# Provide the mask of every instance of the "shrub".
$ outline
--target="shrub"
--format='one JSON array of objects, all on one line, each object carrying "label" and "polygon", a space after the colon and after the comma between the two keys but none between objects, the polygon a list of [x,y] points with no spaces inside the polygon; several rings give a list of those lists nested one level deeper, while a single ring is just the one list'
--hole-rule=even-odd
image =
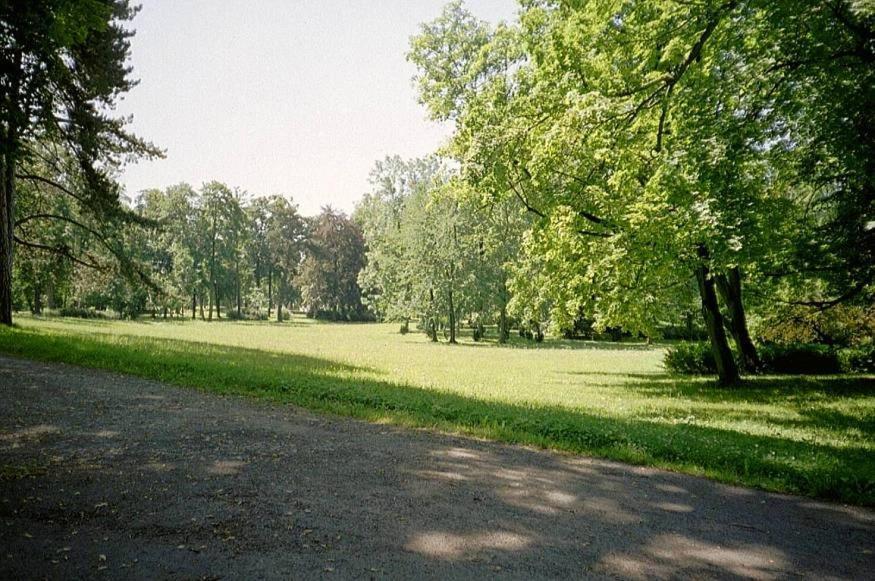
[{"label": "shrub", "polygon": [[841,369],[836,351],[828,346],[819,344],[801,344],[781,345],[768,344],[759,346],[758,350],[762,364],[762,371],[766,373],[791,374],[828,374],[839,373]]},{"label": "shrub", "polygon": [[841,349],[837,351],[839,366],[843,372],[875,373],[875,343],[870,345],[858,347]]},{"label": "shrub", "polygon": [[676,344],[668,349],[664,357],[663,364],[667,370],[676,373],[690,375],[703,375],[716,373],[716,364],[709,343],[689,343],[685,342]]},{"label": "shrub", "polygon": [[58,310],[58,315],[62,317],[72,317],[88,319],[97,318],[107,318],[105,313],[96,311],[96,310],[88,308],[72,307],[64,307]]},{"label": "shrub", "polygon": [[[875,345],[838,349],[819,344],[799,344],[783,345],[767,344],[758,346],[758,352],[762,363],[761,372],[776,374],[808,374],[863,373],[875,373]],[[679,343],[669,348],[666,352],[663,362],[666,369],[671,372],[688,375],[708,375],[716,373],[716,367],[710,345],[706,343]]]}]

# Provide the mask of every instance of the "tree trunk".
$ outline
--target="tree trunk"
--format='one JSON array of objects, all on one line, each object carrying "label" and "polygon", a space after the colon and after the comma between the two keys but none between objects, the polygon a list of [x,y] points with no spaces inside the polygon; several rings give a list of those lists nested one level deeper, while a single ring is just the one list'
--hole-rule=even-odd
[{"label": "tree trunk", "polygon": [[200,317],[202,321],[205,320],[204,309],[204,303],[203,294],[199,294],[199,299]]},{"label": "tree trunk", "polygon": [[449,343],[453,344],[457,343],[456,338],[456,317],[455,313],[453,295],[453,291],[449,290],[448,296],[449,310]]},{"label": "tree trunk", "polygon": [[282,289],[282,285],[281,283],[277,290],[277,322],[282,322],[282,294],[283,296]]},{"label": "tree trunk", "polygon": [[22,114],[21,105],[18,101],[21,82],[21,69],[24,56],[21,49],[12,48],[12,67],[5,72],[8,83],[3,92],[9,96],[9,103],[4,103],[3,112],[6,116],[5,123],[0,122],[0,146],[3,150],[0,154],[0,324],[12,326],[12,281],[15,209],[15,168],[20,145],[18,120],[28,116]]},{"label": "tree trunk", "polygon": [[[703,264],[696,269],[696,274],[702,305],[702,313],[709,338],[718,373],[718,380],[721,385],[731,385],[737,383],[739,379],[738,370],[726,337],[722,315],[719,310],[714,280],[710,275],[708,267]],[[707,251],[700,248],[700,256],[707,257]]]},{"label": "tree trunk", "polygon": [[57,298],[55,290],[54,281],[51,279],[49,279],[46,289],[46,306],[50,309],[57,309]]},{"label": "tree trunk", "polygon": [[214,286],[215,301],[216,311],[216,315],[217,321],[221,319],[220,297],[217,282]]},{"label": "tree trunk", "polygon": [[746,319],[746,315],[742,298],[741,275],[738,267],[733,267],[726,273],[715,277],[718,292],[728,312],[728,318],[729,328],[741,357],[742,368],[747,371],[754,372],[760,367],[760,361],[756,349],[749,332]]},{"label": "tree trunk", "polygon": [[[14,158],[10,153],[0,156],[0,170],[2,174],[0,178],[0,324],[12,325],[12,276],[13,254],[14,194]],[[3,143],[4,147],[14,147],[14,143]]]},{"label": "tree trunk", "polygon": [[196,320],[197,295],[196,291],[193,291],[192,296],[192,305],[191,316],[192,320]]},{"label": "tree trunk", "polygon": [[208,321],[212,321],[213,315],[213,293],[208,290],[207,292],[208,298]]},{"label": "tree trunk", "polygon": [[272,268],[270,268],[268,274],[268,314],[267,312],[268,319],[270,319],[272,307]]},{"label": "tree trunk", "polygon": [[237,315],[238,319],[242,318],[242,312],[241,289],[240,275],[239,268],[239,258],[237,258],[235,262],[236,293],[236,305]]},{"label": "tree trunk", "polygon": [[33,293],[32,314],[37,315],[42,314],[42,288],[38,285],[33,288]]}]

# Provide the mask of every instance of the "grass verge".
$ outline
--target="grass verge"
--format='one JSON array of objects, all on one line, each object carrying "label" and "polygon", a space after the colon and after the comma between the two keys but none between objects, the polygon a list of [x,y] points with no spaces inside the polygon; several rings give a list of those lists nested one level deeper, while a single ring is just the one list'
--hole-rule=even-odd
[{"label": "grass verge", "polygon": [[[650,404],[628,411],[619,399],[614,413],[606,403],[596,410],[528,401],[502,401],[479,398],[472,394],[396,381],[392,372],[317,356],[203,342],[114,333],[60,333],[37,328],[17,328],[0,330],[0,353],[111,370],[221,394],[245,395],[336,414],[406,426],[428,428],[654,466],[708,477],[724,482],[867,505],[875,505],[875,404],[871,377],[757,378],[740,390],[724,391],[706,384],[658,375],[638,377],[619,388]],[[715,413],[724,413],[728,404],[737,416],[733,429],[666,415],[664,403],[678,400],[700,402],[702,413],[716,401],[722,406]],[[793,405],[794,414],[772,415],[766,425],[774,427],[774,433],[764,433],[760,422],[755,430],[742,429],[773,407]]]}]

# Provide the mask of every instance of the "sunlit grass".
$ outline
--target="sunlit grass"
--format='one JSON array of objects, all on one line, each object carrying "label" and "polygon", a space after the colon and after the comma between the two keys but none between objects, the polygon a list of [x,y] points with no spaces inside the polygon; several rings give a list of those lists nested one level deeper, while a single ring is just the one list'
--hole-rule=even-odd
[{"label": "sunlit grass", "polygon": [[708,379],[671,378],[661,368],[662,349],[641,344],[549,341],[539,345],[522,341],[505,347],[463,339],[462,345],[432,344],[421,334],[399,335],[395,325],[325,324],[298,318],[288,323],[129,322],[19,317],[19,328],[0,332],[0,352],[115,370],[222,393],[247,394],[376,421],[441,429],[654,465],[770,489],[875,504],[875,395],[873,377],[763,377],[735,389],[719,389]]}]

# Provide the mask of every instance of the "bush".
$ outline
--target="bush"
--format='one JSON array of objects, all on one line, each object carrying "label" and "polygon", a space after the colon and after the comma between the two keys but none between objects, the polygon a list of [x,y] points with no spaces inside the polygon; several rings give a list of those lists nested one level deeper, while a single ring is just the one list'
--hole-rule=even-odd
[{"label": "bush", "polygon": [[[767,344],[758,346],[758,352],[762,363],[761,372],[769,374],[798,374],[875,373],[875,345],[850,348],[836,349],[820,344],[799,344],[783,345]],[[716,373],[716,367],[710,345],[706,343],[680,343],[669,348],[666,352],[663,362],[666,369],[671,372],[688,375],[707,375]]]},{"label": "bush", "polygon": [[688,375],[704,375],[716,373],[716,364],[709,344],[705,343],[677,343],[667,350],[662,363],[668,371]]},{"label": "bush", "polygon": [[767,373],[790,374],[830,374],[839,373],[841,369],[836,351],[828,346],[819,344],[801,344],[781,345],[767,344],[758,347],[763,372]]},{"label": "bush", "polygon": [[841,349],[837,352],[840,369],[844,372],[875,373],[875,344],[871,344],[867,346]]},{"label": "bush", "polygon": [[62,317],[72,317],[88,319],[97,318],[107,318],[105,313],[96,311],[96,310],[88,308],[72,307],[64,307],[58,310],[58,315]]}]

